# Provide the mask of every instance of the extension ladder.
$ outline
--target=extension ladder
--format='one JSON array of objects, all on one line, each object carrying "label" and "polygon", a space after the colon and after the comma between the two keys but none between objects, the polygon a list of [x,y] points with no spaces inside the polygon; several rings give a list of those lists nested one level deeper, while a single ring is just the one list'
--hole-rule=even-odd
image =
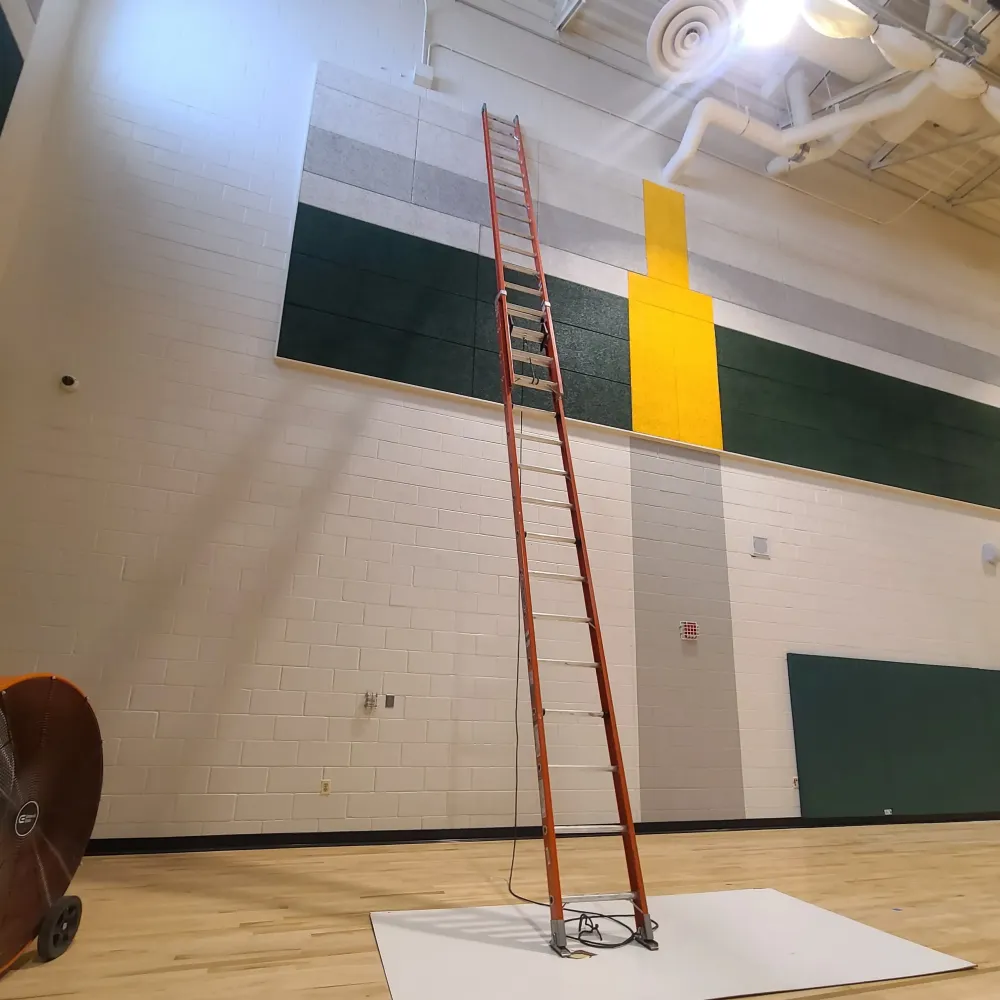
[{"label": "extension ladder", "polygon": [[[565,914],[586,903],[622,900],[633,905],[637,940],[650,950],[656,947],[643,881],[592,578],[566,426],[562,380],[519,119],[511,121],[490,114],[484,104],[482,114],[497,279],[496,316],[522,607],[551,920],[551,948],[564,957],[569,956]],[[611,773],[620,822],[607,825],[555,825],[545,724],[551,716],[602,718],[610,763],[599,767],[583,764],[551,765],[560,769],[580,768]],[[562,896],[557,848],[559,837],[598,833],[622,835],[630,892]],[[556,709],[543,707],[541,669],[563,666],[595,672],[601,710]],[[538,658],[538,625],[545,621],[573,622],[588,629],[593,660],[583,662]],[[582,586],[584,616],[536,613],[532,598],[532,581],[538,579]],[[515,386],[539,393],[551,400],[556,436],[516,429],[513,396]],[[533,569],[530,553],[535,544],[574,546],[578,573],[557,573]],[[573,535],[554,534],[530,529],[525,522],[524,507],[567,510]],[[558,467],[522,464],[519,443],[524,441],[557,449]],[[560,484],[559,500],[522,493],[522,472],[542,475]]]}]

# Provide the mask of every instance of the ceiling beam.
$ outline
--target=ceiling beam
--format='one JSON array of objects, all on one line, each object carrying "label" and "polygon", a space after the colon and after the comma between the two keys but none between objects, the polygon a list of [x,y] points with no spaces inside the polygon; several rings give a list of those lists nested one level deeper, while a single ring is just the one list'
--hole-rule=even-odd
[{"label": "ceiling beam", "polygon": [[989,163],[972,177],[957,188],[947,199],[949,206],[954,206],[962,204],[970,204],[982,201],[1000,198],[1000,191],[992,195],[983,195],[972,197],[973,193],[984,184],[1000,173],[1000,157],[993,162]]},{"label": "ceiling beam", "polygon": [[891,151],[885,152],[883,146],[869,164],[869,169],[877,171],[939,154],[955,148],[980,142],[1000,136],[1000,129],[993,127],[943,142],[923,150],[895,155]]},{"label": "ceiling beam", "polygon": [[557,31],[562,32],[580,12],[586,3],[586,0],[563,0],[557,8],[553,16],[553,23]]}]

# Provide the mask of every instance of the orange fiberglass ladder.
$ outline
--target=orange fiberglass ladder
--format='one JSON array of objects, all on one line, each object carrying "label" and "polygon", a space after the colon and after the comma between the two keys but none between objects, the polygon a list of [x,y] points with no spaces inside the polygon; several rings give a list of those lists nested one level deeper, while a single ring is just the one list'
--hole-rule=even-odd
[{"label": "orange fiberglass ladder", "polygon": [[[484,104],[482,114],[497,280],[496,317],[530,693],[551,919],[551,947],[560,955],[569,957],[565,913],[582,913],[575,907],[594,902],[626,900],[633,906],[637,940],[650,950],[656,947],[643,881],[592,578],[566,425],[562,380],[520,125],[489,113]],[[555,765],[551,766],[611,772],[620,822],[606,825],[556,825],[545,726],[550,716],[602,717],[609,756],[608,765]],[[598,833],[621,834],[631,891],[577,896],[562,896],[557,847],[559,837]],[[577,667],[595,672],[601,710],[556,709],[543,707],[540,670],[549,667]],[[589,630],[593,660],[583,662],[538,658],[537,624],[546,620],[578,623]],[[540,579],[581,585],[585,612],[584,616],[536,613],[532,600],[532,581]],[[524,432],[516,427],[513,395],[515,386],[543,393],[552,403],[556,436]],[[532,569],[529,551],[533,543],[574,545],[579,574],[544,572]],[[530,530],[525,521],[524,506],[568,510],[573,535],[560,535]],[[522,494],[522,472],[544,474],[565,485],[565,500]],[[559,468],[521,464],[519,442],[553,447],[552,461],[559,460]]]}]

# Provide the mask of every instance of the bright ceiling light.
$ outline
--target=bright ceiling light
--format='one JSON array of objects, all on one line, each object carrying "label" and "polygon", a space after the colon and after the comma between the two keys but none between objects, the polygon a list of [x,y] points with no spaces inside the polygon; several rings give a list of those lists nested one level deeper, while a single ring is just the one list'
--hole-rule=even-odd
[{"label": "bright ceiling light", "polygon": [[745,45],[756,48],[763,48],[778,45],[790,35],[802,11],[804,0],[747,0],[741,17],[742,37]]}]

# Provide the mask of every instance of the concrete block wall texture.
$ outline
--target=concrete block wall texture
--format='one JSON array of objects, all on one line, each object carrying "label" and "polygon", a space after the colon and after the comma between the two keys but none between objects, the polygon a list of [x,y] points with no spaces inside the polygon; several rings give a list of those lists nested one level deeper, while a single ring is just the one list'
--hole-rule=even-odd
[{"label": "concrete block wall texture", "polygon": [[[486,404],[275,365],[274,352],[318,63],[331,60],[398,84],[418,57],[422,5],[407,0],[177,3],[97,0],[81,5],[53,79],[54,100],[18,204],[2,203],[0,230],[20,234],[0,273],[0,334],[5,354],[0,452],[2,655],[9,670],[52,670],[80,682],[102,715],[108,768],[98,836],[506,825],[513,816],[516,603],[500,416]],[[781,650],[837,648],[988,666],[997,639],[987,607],[997,585],[978,566],[978,548],[997,527],[990,513],[729,458],[719,460],[578,425],[574,445],[638,814],[648,818],[714,815],[793,815],[797,810]],[[713,195],[688,200],[691,251],[771,279],[811,239],[788,280],[944,337],[934,310],[950,311],[952,340],[988,352],[984,275],[965,266],[954,230],[916,208],[899,229],[877,231],[785,190],[711,164],[731,181],[726,212]],[[612,134],[605,96],[621,86],[567,54],[503,43],[510,29],[459,7],[435,21],[444,38],[495,59],[525,60],[515,77],[439,49],[440,70],[452,109],[471,114],[485,99],[552,141],[539,154],[538,192],[554,210],[581,211],[564,176],[580,170],[576,155],[600,153],[610,186],[652,169],[670,144],[615,119],[621,158],[592,136]],[[689,661],[657,642],[650,616],[689,615],[689,597],[709,639]],[[897,281],[925,253],[949,288],[926,310]],[[622,280],[624,268],[547,248],[548,268],[584,268],[593,287]],[[724,738],[709,747],[700,724],[682,730],[668,695],[675,679]],[[377,194],[319,174],[313,183],[365,212],[380,212]],[[588,785],[566,791],[573,816],[597,817],[609,802]],[[358,708],[365,689],[399,694],[396,708],[368,717]],[[529,740],[521,752],[522,815],[529,818],[535,800]],[[749,562],[747,538],[771,531],[777,543],[771,563]],[[960,379],[970,394],[990,388],[961,374],[902,358],[927,378]],[[817,342],[832,335],[784,319],[773,334]],[[410,191],[397,224],[420,227],[431,217]],[[579,730],[556,734],[576,760],[597,747]],[[701,554],[671,540],[697,520],[705,525]],[[436,168],[441,136],[419,142],[412,159]],[[559,71],[564,98],[523,81]],[[899,358],[881,344],[849,347],[889,365]],[[62,394],[55,383],[68,370],[82,380],[77,394]],[[676,503],[642,478],[677,480]],[[456,241],[474,236],[474,221],[447,222]],[[939,228],[937,247],[914,251],[917,234]],[[704,569],[719,564],[722,527],[729,581]],[[960,642],[948,643],[949,615],[966,625]],[[556,693],[571,701],[584,696],[569,677]],[[893,632],[878,636],[883,601]],[[325,775],[334,793],[317,794]]]}]

